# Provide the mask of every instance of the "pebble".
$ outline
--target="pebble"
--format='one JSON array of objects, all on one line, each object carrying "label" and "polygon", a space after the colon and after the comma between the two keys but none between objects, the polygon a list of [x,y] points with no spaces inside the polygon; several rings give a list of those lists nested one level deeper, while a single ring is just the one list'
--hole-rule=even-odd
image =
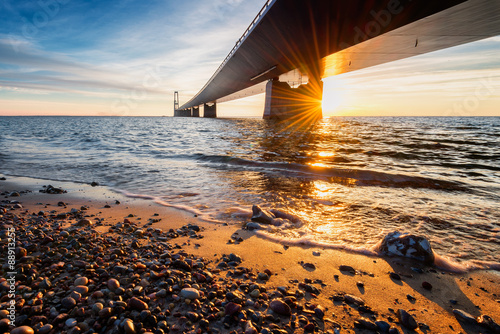
[{"label": "pebble", "polygon": [[79,285],[74,288],[74,291],[82,295],[84,295],[88,293],[88,287],[84,285]]},{"label": "pebble", "polygon": [[143,301],[135,297],[133,297],[129,300],[128,304],[130,307],[130,308],[138,310],[147,310],[148,308],[148,304],[147,304]]},{"label": "pebble", "polygon": [[108,288],[112,291],[114,291],[120,287],[120,284],[118,280],[111,278],[113,279],[109,279],[107,283]]},{"label": "pebble", "polygon": [[74,318],[70,318],[65,321],[65,325],[70,328],[75,327],[77,324],[78,323],[76,319]]},{"label": "pebble", "polygon": [[356,270],[351,266],[345,265],[341,265],[339,268],[340,271],[349,273],[354,275],[355,273],[356,275]]},{"label": "pebble", "polygon": [[123,328],[126,334],[135,334],[136,332],[135,326],[132,320],[130,319],[125,319],[123,323]]},{"label": "pebble", "polygon": [[462,321],[467,323],[471,323],[473,324],[477,323],[477,321],[475,317],[468,313],[462,310],[458,309],[453,309],[453,313],[457,319],[457,320]]},{"label": "pebble", "polygon": [[389,323],[385,321],[377,320],[379,321],[375,321],[375,323],[379,330],[384,333],[388,332],[390,328],[391,327]]},{"label": "pebble", "polygon": [[76,302],[74,298],[70,297],[65,297],[67,298],[62,299],[61,304],[65,309],[70,310],[74,307],[76,306]]},{"label": "pebble", "polygon": [[375,323],[368,319],[364,318],[359,318],[354,323],[356,327],[369,330],[374,331],[378,330],[378,326]]},{"label": "pebble", "polygon": [[184,298],[193,300],[195,299],[199,299],[200,297],[200,293],[197,289],[191,288],[185,288],[181,290],[180,295],[180,296]]},{"label": "pebble", "polygon": [[241,309],[241,305],[231,302],[229,302],[225,307],[225,314],[229,316],[231,316],[240,311]]},{"label": "pebble", "polygon": [[87,277],[80,277],[76,279],[75,278],[74,285],[77,286],[85,286],[87,285],[89,281]]},{"label": "pebble", "polygon": [[425,289],[430,291],[430,289],[431,291],[433,287],[431,283],[425,281],[422,283],[422,287]]},{"label": "pebble", "polygon": [[392,272],[389,274],[390,278],[391,278],[398,281],[402,281],[401,280],[400,274],[399,276],[397,273]]},{"label": "pebble", "polygon": [[291,315],[291,309],[289,305],[288,305],[283,301],[279,299],[275,299],[271,301],[269,305],[270,309],[274,312],[281,315],[287,316]]},{"label": "pebble", "polygon": [[104,307],[102,303],[94,303],[92,307],[92,311],[97,314],[97,312],[98,314],[100,310],[101,311]]},{"label": "pebble", "polygon": [[38,329],[37,334],[48,334],[51,330],[52,332],[53,326],[51,324],[47,324],[43,326]]},{"label": "pebble", "polygon": [[21,326],[13,329],[12,329],[10,333],[13,334],[34,334],[34,329],[28,326]]},{"label": "pebble", "polygon": [[412,330],[418,328],[418,325],[415,319],[409,313],[402,309],[398,309],[397,314],[399,320],[402,325],[407,328]]},{"label": "pebble", "polygon": [[365,304],[364,300],[358,297],[352,295],[346,294],[344,297],[345,302],[349,304],[363,305]]}]

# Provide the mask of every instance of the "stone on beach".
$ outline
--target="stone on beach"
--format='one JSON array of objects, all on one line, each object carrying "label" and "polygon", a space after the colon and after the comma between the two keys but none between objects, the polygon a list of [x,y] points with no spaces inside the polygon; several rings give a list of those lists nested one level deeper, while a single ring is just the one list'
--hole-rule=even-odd
[{"label": "stone on beach", "polygon": [[253,214],[251,218],[251,220],[259,223],[268,224],[273,224],[273,220],[276,218],[274,214],[266,210],[261,209],[258,205],[253,205],[252,210]]},{"label": "stone on beach", "polygon": [[269,305],[270,309],[274,312],[281,315],[287,316],[291,315],[291,309],[289,305],[288,305],[283,301],[279,299],[275,299],[271,301]]},{"label": "stone on beach", "polygon": [[88,278],[86,277],[80,277],[76,279],[75,278],[74,285],[77,286],[86,286],[88,283]]},{"label": "stone on beach", "polygon": [[453,313],[457,319],[457,320],[462,321],[468,323],[475,324],[477,321],[475,317],[468,313],[462,310],[458,309],[454,309],[453,312]]},{"label": "stone on beach", "polygon": [[396,231],[385,236],[378,248],[382,254],[390,256],[398,256],[405,257],[421,261],[427,264],[431,264],[434,262],[435,256],[429,241],[422,237]]},{"label": "stone on beach", "polygon": [[70,297],[65,297],[67,298],[62,299],[61,304],[63,307],[69,310],[76,306],[76,302],[74,298]]},{"label": "stone on beach", "polygon": [[143,310],[147,310],[148,308],[148,304],[141,300],[135,297],[133,297],[129,300],[128,305],[130,308],[142,311]]},{"label": "stone on beach", "polygon": [[34,329],[28,326],[21,326],[13,329],[12,329],[10,333],[13,334],[34,334]]},{"label": "stone on beach", "polygon": [[109,279],[107,283],[108,288],[112,291],[114,291],[120,287],[120,284],[118,280],[114,279]]},{"label": "stone on beach", "polygon": [[191,299],[191,300],[200,298],[200,293],[197,289],[191,288],[185,288],[181,290],[180,295],[181,296],[187,299]]},{"label": "stone on beach", "polygon": [[397,314],[399,320],[403,326],[409,329],[414,329],[418,328],[418,325],[415,319],[409,313],[402,309],[398,309]]}]

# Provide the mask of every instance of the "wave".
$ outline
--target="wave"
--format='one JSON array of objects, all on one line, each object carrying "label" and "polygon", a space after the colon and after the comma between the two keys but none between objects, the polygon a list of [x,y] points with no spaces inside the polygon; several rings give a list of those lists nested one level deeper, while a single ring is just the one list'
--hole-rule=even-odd
[{"label": "wave", "polygon": [[358,186],[377,186],[397,188],[414,188],[435,189],[449,191],[470,191],[466,184],[455,181],[448,181],[432,178],[417,176],[413,176],[402,174],[394,174],[368,170],[346,169],[331,167],[326,167],[312,166],[294,163],[280,162],[270,162],[254,161],[230,156],[220,155],[210,155],[196,154],[197,161],[212,163],[218,167],[230,167],[253,168],[263,172],[278,170],[287,174],[295,174],[290,176],[313,176],[326,178],[333,182],[340,183],[352,183],[345,180],[353,181]]}]

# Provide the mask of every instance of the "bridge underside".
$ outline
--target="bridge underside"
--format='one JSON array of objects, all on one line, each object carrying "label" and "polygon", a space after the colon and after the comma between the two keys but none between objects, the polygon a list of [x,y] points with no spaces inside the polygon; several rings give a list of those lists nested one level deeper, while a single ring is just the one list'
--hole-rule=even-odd
[{"label": "bridge underside", "polygon": [[[320,106],[322,89],[321,78],[357,70],[482,39],[500,34],[500,2],[488,0],[443,0],[439,1],[417,0],[357,0],[349,1],[331,0],[299,1],[275,0],[240,43],[239,47],[230,55],[200,92],[180,109],[186,109],[207,103],[223,102],[267,91],[265,116],[278,115],[284,117],[283,105],[287,103],[290,110],[298,104],[303,108],[306,103],[298,103],[306,97],[309,102]],[[278,83],[277,79],[288,82],[309,81],[309,85],[295,90]]]}]

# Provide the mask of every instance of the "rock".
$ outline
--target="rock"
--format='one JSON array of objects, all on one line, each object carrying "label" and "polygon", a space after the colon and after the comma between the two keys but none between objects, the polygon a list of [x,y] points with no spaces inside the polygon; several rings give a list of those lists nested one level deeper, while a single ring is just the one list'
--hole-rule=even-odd
[{"label": "rock", "polygon": [[147,310],[148,308],[148,304],[147,304],[143,301],[135,297],[133,297],[129,300],[128,305],[130,308],[142,311],[143,310]]},{"label": "rock", "polygon": [[106,319],[110,317],[113,313],[113,309],[110,307],[106,307],[102,309],[98,312],[99,317]]},{"label": "rock", "polygon": [[53,326],[51,324],[47,324],[43,326],[37,331],[37,334],[48,334],[51,330],[52,332]]},{"label": "rock", "polygon": [[132,320],[127,318],[127,319],[124,320],[123,324],[123,328],[126,334],[136,334],[136,331],[135,326]]},{"label": "rock", "polygon": [[104,306],[103,305],[102,303],[94,303],[92,307],[92,311],[97,314],[102,310]]},{"label": "rock", "polygon": [[269,280],[269,275],[263,272],[259,272],[257,278],[260,280],[265,281]]},{"label": "rock", "polygon": [[408,234],[409,233],[401,233],[396,231],[385,236],[379,246],[379,251],[383,254],[390,256],[398,256],[410,258],[423,262],[427,264],[431,264],[434,262],[435,256],[430,244],[428,240],[422,237]]},{"label": "rock", "polygon": [[263,228],[259,223],[255,222],[249,222],[245,224],[245,226],[247,229],[253,231],[251,230],[256,230],[263,229]]},{"label": "rock", "polygon": [[457,320],[472,324],[476,324],[477,322],[476,318],[470,314],[462,310],[458,309],[453,309],[453,313],[457,319]]},{"label": "rock", "polygon": [[34,334],[34,330],[31,327],[27,326],[22,326],[12,329],[10,333],[13,334]]},{"label": "rock", "polygon": [[87,219],[83,219],[79,220],[76,224],[76,226],[81,227],[91,226],[93,224],[91,220]]},{"label": "rock", "polygon": [[76,302],[79,302],[80,301],[82,296],[81,295],[81,294],[75,291],[73,291],[71,292],[69,297],[73,298]]},{"label": "rock", "polygon": [[422,287],[425,289],[430,291],[430,289],[431,291],[433,287],[431,283],[425,281],[422,283]]},{"label": "rock", "polygon": [[325,315],[325,311],[323,307],[319,306],[317,306],[314,310],[315,316],[320,319],[323,319]]},{"label": "rock", "polygon": [[1,320],[0,318],[0,333],[6,333],[9,328],[10,324],[10,320],[6,318],[2,318]]},{"label": "rock", "polygon": [[401,281],[401,278],[399,274],[393,272],[389,272],[391,273],[389,274],[390,278],[398,281]]},{"label": "rock", "polygon": [[253,214],[251,218],[251,220],[259,223],[268,224],[273,224],[273,220],[276,218],[275,215],[268,211],[262,209],[258,206],[257,205],[253,205],[252,210]]},{"label": "rock", "polygon": [[283,301],[279,299],[275,299],[270,302],[269,306],[273,312],[274,312],[278,314],[286,316],[290,316],[291,314],[291,310],[290,306]]},{"label": "rock", "polygon": [[409,329],[413,329],[411,330],[418,328],[418,325],[415,319],[409,313],[402,309],[398,309],[397,314],[399,320],[402,325],[403,326]]},{"label": "rock", "polygon": [[354,275],[356,274],[356,270],[351,266],[345,265],[341,265],[339,268],[340,271],[349,273]]},{"label": "rock", "polygon": [[314,264],[310,263],[305,263],[303,264],[302,265],[302,266],[304,269],[313,271],[317,268],[316,267]]},{"label": "rock", "polygon": [[229,260],[232,261],[240,263],[242,262],[242,258],[240,256],[233,253],[232,252],[229,256]]},{"label": "rock", "polygon": [[253,298],[258,298],[260,295],[260,291],[259,289],[255,289],[250,292],[250,296]]},{"label": "rock", "polygon": [[77,324],[78,323],[76,319],[74,318],[70,318],[65,321],[65,325],[69,328],[75,327]]},{"label": "rock", "polygon": [[44,279],[41,283],[40,281],[39,288],[42,289],[46,290],[49,289],[52,285],[52,284],[49,279],[45,278],[47,279]]},{"label": "rock", "polygon": [[88,287],[83,285],[79,285],[74,288],[74,291],[82,295],[84,295],[88,293]]},{"label": "rock", "polygon": [[360,306],[365,304],[364,300],[358,297],[352,295],[346,294],[344,297],[345,302],[349,304],[355,304]]},{"label": "rock", "polygon": [[61,304],[65,309],[69,310],[73,309],[76,305],[76,302],[74,298],[70,297],[65,297],[67,298],[62,299]]},{"label": "rock", "polygon": [[15,250],[15,255],[17,259],[21,258],[25,256],[27,256],[27,250],[24,248],[20,247],[16,247]]},{"label": "rock", "polygon": [[399,328],[398,330],[396,327],[391,327],[388,332],[390,334],[400,334]]},{"label": "rock", "polygon": [[355,321],[354,325],[359,328],[363,329],[367,329],[373,331],[374,331],[378,330],[378,326],[373,322],[365,318],[360,318]]},{"label": "rock", "polygon": [[194,300],[200,298],[200,293],[197,289],[191,288],[185,288],[181,290],[180,295],[182,297],[188,299]]},{"label": "rock", "polygon": [[253,325],[251,321],[247,321],[245,325],[245,330],[244,334],[257,334],[258,332],[256,328]]},{"label": "rock", "polygon": [[489,329],[495,334],[500,334],[500,325],[495,322],[492,318],[486,315],[481,315],[481,316],[477,318],[477,323],[482,326]]},{"label": "rock", "polygon": [[377,326],[379,331],[385,333],[387,333],[391,327],[390,324],[385,321],[375,321],[376,326]]},{"label": "rock", "polygon": [[231,302],[229,302],[225,307],[225,314],[229,316],[231,316],[240,311],[241,309],[241,305]]},{"label": "rock", "polygon": [[307,323],[304,327],[304,331],[307,332],[314,332],[315,329],[315,325],[312,323]]},{"label": "rock", "polygon": [[107,283],[108,288],[112,291],[114,291],[120,287],[120,284],[118,280],[114,279],[109,279]]}]

